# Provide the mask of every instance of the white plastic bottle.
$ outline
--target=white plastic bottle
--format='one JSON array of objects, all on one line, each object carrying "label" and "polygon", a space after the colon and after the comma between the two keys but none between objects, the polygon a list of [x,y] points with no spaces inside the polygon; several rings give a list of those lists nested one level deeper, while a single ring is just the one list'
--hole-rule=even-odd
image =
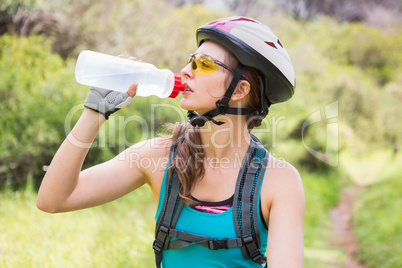
[{"label": "white plastic bottle", "polygon": [[152,64],[140,62],[108,55],[88,50],[84,50],[80,54],[77,61],[75,71],[76,81],[81,84],[115,91],[126,92],[131,84],[138,83],[136,96],[148,96],[155,95],[161,98],[174,98],[186,87],[181,82],[181,77],[167,69],[158,69]]}]

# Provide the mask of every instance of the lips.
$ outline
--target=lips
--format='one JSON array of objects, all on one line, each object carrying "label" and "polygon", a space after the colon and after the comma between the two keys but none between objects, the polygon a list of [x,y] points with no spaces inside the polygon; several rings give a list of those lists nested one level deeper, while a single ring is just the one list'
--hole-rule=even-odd
[{"label": "lips", "polygon": [[188,94],[193,92],[193,91],[186,83],[185,91],[184,89],[183,94]]}]

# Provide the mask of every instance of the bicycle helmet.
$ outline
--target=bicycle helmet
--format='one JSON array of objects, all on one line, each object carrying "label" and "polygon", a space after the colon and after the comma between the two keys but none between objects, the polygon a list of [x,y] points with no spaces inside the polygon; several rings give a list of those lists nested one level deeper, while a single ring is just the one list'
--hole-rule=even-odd
[{"label": "bicycle helmet", "polygon": [[229,17],[216,20],[198,28],[196,35],[197,45],[199,46],[206,40],[212,40],[221,44],[231,51],[235,55],[239,61],[234,77],[224,97],[216,102],[217,108],[201,116],[190,110],[188,116],[189,122],[194,126],[202,126],[208,121],[212,121],[217,124],[222,124],[212,119],[219,114],[250,114],[256,111],[253,109],[228,107],[229,100],[240,79],[243,66],[248,66],[257,70],[262,81],[261,101],[262,101],[261,113],[266,115],[271,104],[287,101],[293,96],[295,85],[295,74],[293,66],[289,56],[284,46],[278,38],[269,27],[253,19],[245,17]]}]

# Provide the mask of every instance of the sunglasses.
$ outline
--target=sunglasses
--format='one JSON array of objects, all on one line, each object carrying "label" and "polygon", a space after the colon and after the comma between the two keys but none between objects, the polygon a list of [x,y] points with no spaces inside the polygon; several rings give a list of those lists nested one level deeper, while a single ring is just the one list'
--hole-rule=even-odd
[{"label": "sunglasses", "polygon": [[213,57],[204,54],[200,54],[196,53],[191,55],[187,63],[187,64],[191,63],[191,66],[194,73],[200,75],[209,75],[215,73],[219,67],[219,66],[233,73],[234,75],[235,71],[220,61],[213,58]]}]

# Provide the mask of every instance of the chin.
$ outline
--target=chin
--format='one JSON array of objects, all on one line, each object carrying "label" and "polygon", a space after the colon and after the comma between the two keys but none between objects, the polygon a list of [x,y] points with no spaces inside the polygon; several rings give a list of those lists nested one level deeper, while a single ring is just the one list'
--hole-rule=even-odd
[{"label": "chin", "polygon": [[187,110],[191,110],[196,112],[201,115],[207,112],[216,108],[216,106],[211,106],[210,102],[208,105],[204,104],[201,103],[200,100],[193,99],[189,100],[191,99],[182,98],[179,104],[182,109]]},{"label": "chin", "polygon": [[184,98],[180,101],[180,104],[179,102],[181,108],[185,110],[195,110],[197,109],[199,105],[196,104],[199,104],[194,102],[196,101],[191,101]]},{"label": "chin", "polygon": [[186,102],[187,102],[185,98],[184,98],[180,100],[179,104],[180,108],[184,109],[185,110],[189,110],[188,106]]}]

